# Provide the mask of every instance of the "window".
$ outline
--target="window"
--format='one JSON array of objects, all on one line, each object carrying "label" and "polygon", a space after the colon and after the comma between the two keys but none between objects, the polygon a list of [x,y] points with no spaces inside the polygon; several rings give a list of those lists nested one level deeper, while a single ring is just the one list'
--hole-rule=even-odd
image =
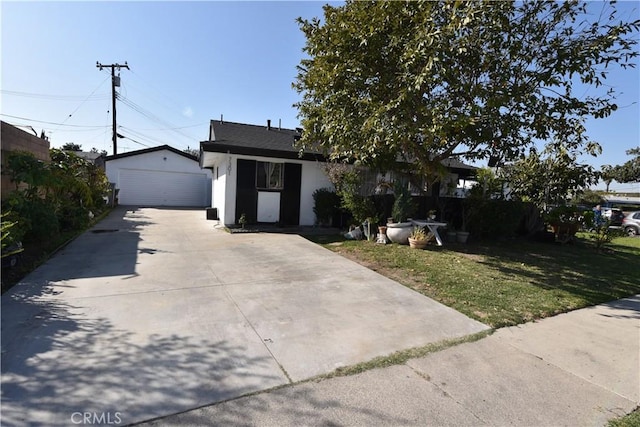
[{"label": "window", "polygon": [[256,162],[256,186],[258,189],[279,190],[283,188],[283,163],[260,162]]}]

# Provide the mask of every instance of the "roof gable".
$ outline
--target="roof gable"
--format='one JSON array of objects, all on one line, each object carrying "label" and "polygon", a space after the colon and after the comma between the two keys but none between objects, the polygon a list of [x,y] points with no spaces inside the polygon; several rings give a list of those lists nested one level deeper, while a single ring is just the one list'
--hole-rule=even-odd
[{"label": "roof gable", "polygon": [[172,147],[168,145],[163,145],[161,146],[148,148],[109,156],[105,158],[106,161],[146,154],[158,151],[167,150],[181,156],[194,161],[198,162],[197,157],[185,152]]},{"label": "roof gable", "polygon": [[229,122],[213,121],[212,119],[211,124],[212,136],[215,138],[211,142],[221,143],[227,145],[231,145],[256,148],[259,149],[271,149],[279,151],[292,151],[297,153],[298,149],[294,147],[295,138],[301,134],[295,130],[281,128]]},{"label": "roof gable", "polygon": [[205,152],[217,152],[271,157],[293,159],[324,160],[323,156],[317,151],[305,150],[300,158],[300,151],[295,145],[295,141],[300,135],[299,131],[279,127],[254,125],[216,120],[212,120],[210,126],[210,136],[213,140],[201,142],[201,149]]}]

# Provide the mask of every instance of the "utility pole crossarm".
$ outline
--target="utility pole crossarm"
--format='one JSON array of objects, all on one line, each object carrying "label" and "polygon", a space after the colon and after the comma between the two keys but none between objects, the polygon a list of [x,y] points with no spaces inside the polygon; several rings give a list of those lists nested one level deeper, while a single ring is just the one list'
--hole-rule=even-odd
[{"label": "utility pole crossarm", "polygon": [[116,67],[119,70],[123,68],[130,69],[127,63],[126,60],[124,64],[101,64],[100,62],[96,62],[96,66],[99,70],[103,70],[105,68],[111,68],[112,86],[112,109],[113,143],[113,155],[117,154],[117,140],[118,136],[117,132],[116,113],[116,86],[115,71]]}]

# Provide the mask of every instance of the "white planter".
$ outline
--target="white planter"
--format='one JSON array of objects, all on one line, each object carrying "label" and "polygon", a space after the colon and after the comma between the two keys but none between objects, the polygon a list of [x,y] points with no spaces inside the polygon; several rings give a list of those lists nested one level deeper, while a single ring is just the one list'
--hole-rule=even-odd
[{"label": "white planter", "polygon": [[404,222],[400,223],[387,223],[387,236],[391,242],[406,245],[410,244],[408,240],[413,230],[413,224],[410,222]]}]

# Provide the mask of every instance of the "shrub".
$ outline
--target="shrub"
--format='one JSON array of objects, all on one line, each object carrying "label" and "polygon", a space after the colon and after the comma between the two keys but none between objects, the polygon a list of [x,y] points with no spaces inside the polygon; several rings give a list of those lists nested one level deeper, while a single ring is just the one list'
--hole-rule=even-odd
[{"label": "shrub", "polygon": [[468,211],[467,218],[467,228],[474,236],[482,238],[497,238],[512,237],[516,236],[523,222],[527,209],[526,204],[522,202],[502,200],[472,199],[465,202],[465,211]]},{"label": "shrub", "polygon": [[319,225],[331,225],[334,216],[339,213],[340,205],[340,198],[337,193],[327,188],[321,188],[315,190],[313,194],[314,204],[313,212],[316,216],[316,220]]},{"label": "shrub", "polygon": [[22,241],[24,233],[19,226],[19,223],[12,212],[6,212],[1,214],[1,219],[0,230],[1,234],[0,241],[2,250],[15,244]]},{"label": "shrub", "polygon": [[24,237],[24,241],[39,241],[49,239],[58,235],[59,231],[59,223],[55,211],[47,200],[38,198],[30,199],[20,192],[14,192],[7,198],[6,203],[10,208],[13,213],[19,231]]},{"label": "shrub", "polygon": [[403,185],[401,181],[397,180],[394,186],[394,192],[395,198],[392,210],[392,216],[395,221],[400,222],[404,222],[414,213],[416,208],[408,189],[406,185]]},{"label": "shrub", "polygon": [[575,225],[582,226],[585,222],[585,218],[582,212],[574,205],[561,205],[550,210],[545,216],[545,221],[551,225]]},{"label": "shrub", "polygon": [[70,203],[62,206],[59,211],[58,216],[60,231],[79,230],[86,228],[90,223],[91,219],[89,213],[89,209],[79,205]]},{"label": "shrub", "polygon": [[379,215],[376,210],[372,197],[360,194],[362,186],[361,178],[357,170],[353,170],[344,173],[338,191],[341,200],[342,206],[350,212],[356,222],[361,224],[368,220],[377,222]]}]

